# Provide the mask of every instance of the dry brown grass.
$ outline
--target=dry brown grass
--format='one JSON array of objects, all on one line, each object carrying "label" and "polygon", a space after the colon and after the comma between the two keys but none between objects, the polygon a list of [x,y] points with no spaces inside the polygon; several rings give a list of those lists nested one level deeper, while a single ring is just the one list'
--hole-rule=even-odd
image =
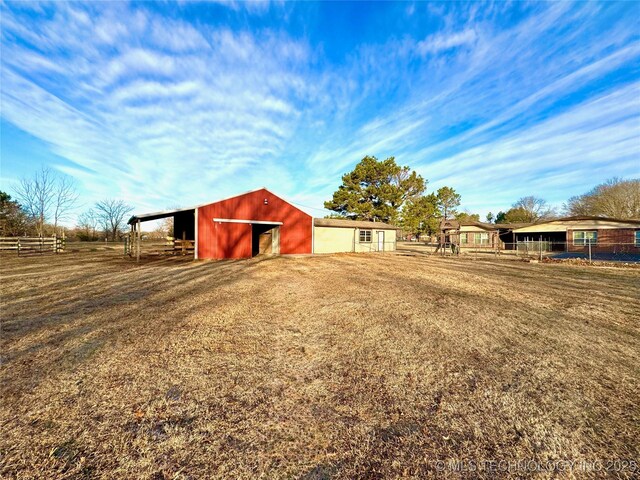
[{"label": "dry brown grass", "polygon": [[[137,266],[110,251],[22,259],[2,257],[2,398],[0,408],[0,473],[7,477],[36,478],[421,478],[445,475],[478,478],[534,475],[528,468],[494,469],[487,463],[481,472],[456,472],[437,461],[536,460],[606,461],[639,458],[640,412],[639,270],[401,256],[350,255],[215,262],[157,261]],[[587,473],[576,467],[557,474],[563,477],[602,476],[604,472]],[[632,477],[630,467],[615,475]]]}]

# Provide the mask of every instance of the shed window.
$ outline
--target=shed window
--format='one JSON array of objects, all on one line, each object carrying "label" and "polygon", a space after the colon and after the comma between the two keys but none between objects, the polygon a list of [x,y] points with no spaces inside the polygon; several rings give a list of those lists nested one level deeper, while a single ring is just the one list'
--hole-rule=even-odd
[{"label": "shed window", "polygon": [[635,233],[635,245],[636,247],[640,247],[640,230],[636,230]]},{"label": "shed window", "polygon": [[460,244],[465,245],[463,244],[468,244],[468,234],[466,233],[461,233],[460,236]]},{"label": "shed window", "polygon": [[489,234],[487,233],[475,233],[474,236],[474,243],[477,245],[488,245],[489,243]]},{"label": "shed window", "polygon": [[359,233],[359,241],[362,243],[370,243],[372,238],[372,231],[370,230],[360,230]]},{"label": "shed window", "polygon": [[589,244],[593,245],[597,243],[597,231],[575,231],[573,234],[573,241],[574,245],[584,246]]}]

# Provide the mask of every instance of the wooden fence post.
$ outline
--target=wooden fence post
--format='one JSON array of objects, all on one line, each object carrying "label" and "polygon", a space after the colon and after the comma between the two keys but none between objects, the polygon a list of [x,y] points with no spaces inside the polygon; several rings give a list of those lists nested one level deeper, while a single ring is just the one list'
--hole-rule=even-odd
[{"label": "wooden fence post", "polygon": [[141,240],[140,221],[138,218],[137,225],[137,231],[136,258],[136,262],[139,262],[141,245],[140,244]]},{"label": "wooden fence post", "polygon": [[134,242],[134,224],[131,224],[130,227],[129,237],[128,246],[128,250],[127,252],[130,257],[132,257],[132,249]]},{"label": "wooden fence post", "polygon": [[542,251],[542,235],[540,235],[539,238],[539,261],[542,261],[542,256],[543,258]]}]

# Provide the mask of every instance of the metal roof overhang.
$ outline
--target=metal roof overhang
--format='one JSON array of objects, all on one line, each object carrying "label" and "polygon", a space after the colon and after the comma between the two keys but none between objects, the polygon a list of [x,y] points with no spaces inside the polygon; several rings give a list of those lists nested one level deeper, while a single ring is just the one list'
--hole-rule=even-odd
[{"label": "metal roof overhang", "polygon": [[135,215],[130,218],[127,223],[131,225],[135,223],[139,220],[141,222],[150,221],[173,216],[179,213],[194,211],[196,207],[192,207],[190,208],[180,209],[163,211],[144,214],[139,215]]}]

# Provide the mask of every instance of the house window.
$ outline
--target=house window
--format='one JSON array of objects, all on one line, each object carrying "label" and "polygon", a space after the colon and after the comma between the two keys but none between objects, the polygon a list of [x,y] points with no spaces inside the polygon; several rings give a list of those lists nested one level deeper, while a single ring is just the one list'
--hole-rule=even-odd
[{"label": "house window", "polygon": [[468,244],[468,234],[466,233],[461,233],[460,236],[460,244],[465,245],[463,244]]},{"label": "house window", "polygon": [[371,241],[372,235],[372,231],[370,230],[360,230],[359,233],[359,239],[360,243],[370,243]]},{"label": "house window", "polygon": [[488,245],[489,243],[489,234],[487,233],[475,233],[474,236],[474,243],[477,245]]},{"label": "house window", "polygon": [[640,230],[636,230],[635,233],[635,245],[636,247],[640,247]]},{"label": "house window", "polygon": [[597,231],[574,231],[573,236],[573,241],[574,245],[582,246],[591,244],[592,245],[597,244]]}]

